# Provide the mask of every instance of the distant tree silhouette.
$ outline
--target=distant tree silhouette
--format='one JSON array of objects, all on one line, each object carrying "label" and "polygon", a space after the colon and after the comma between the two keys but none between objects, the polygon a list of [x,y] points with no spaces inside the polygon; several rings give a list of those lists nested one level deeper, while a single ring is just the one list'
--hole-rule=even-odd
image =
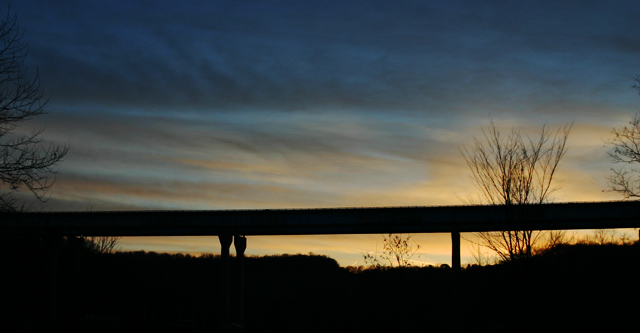
[{"label": "distant tree silhouette", "polygon": [[85,241],[85,246],[91,251],[102,254],[113,253],[116,249],[119,241],[122,237],[110,236],[102,236],[100,237],[88,237]]},{"label": "distant tree silhouette", "polygon": [[[491,119],[488,127],[482,128],[483,138],[475,138],[472,147],[463,147],[462,152],[476,186],[480,191],[479,199],[470,202],[506,206],[508,220],[515,222],[521,217],[510,215],[509,207],[515,205],[540,204],[550,201],[550,195],[557,189],[554,180],[559,164],[566,151],[566,144],[572,125],[568,124],[553,130],[543,124],[538,137],[530,137],[522,134],[520,128],[512,128],[509,134],[505,135],[501,132]],[[537,242],[541,240],[541,232],[531,230],[517,231],[506,230],[499,232],[484,232],[478,233],[481,245],[486,246],[498,255],[501,260],[506,261],[530,257]],[[508,224],[504,227],[508,229]]]},{"label": "distant tree silhouette", "polygon": [[[634,198],[640,198],[640,170],[636,165],[640,164],[640,114],[635,114],[628,124],[614,129],[610,138],[606,142],[613,149],[608,153],[614,163],[622,163],[630,167],[612,168],[613,175],[608,178],[609,190],[621,193],[625,199]],[[633,86],[640,94],[640,75],[637,75]]]},{"label": "distant tree silhouette", "polygon": [[412,266],[411,260],[415,254],[419,249],[420,246],[414,242],[410,242],[413,235],[409,234],[390,234],[386,235],[383,235],[383,245],[382,252],[378,253],[377,248],[374,253],[363,253],[365,264],[377,268],[385,266],[398,267],[407,267]]},{"label": "distant tree silhouette", "polygon": [[45,113],[43,108],[46,103],[37,70],[34,75],[29,75],[24,64],[27,53],[27,44],[22,40],[23,34],[18,24],[16,15],[10,13],[9,9],[4,11],[0,8],[0,140],[0,211],[14,211],[20,209],[19,204],[14,195],[20,188],[25,188],[29,191],[40,201],[45,201],[45,194],[52,186],[55,180],[56,171],[54,167],[61,161],[68,151],[68,147],[51,144],[45,145],[41,136],[43,129],[37,130],[27,135],[18,135],[12,132],[23,122]]},{"label": "distant tree silhouette", "polygon": [[632,234],[626,232],[613,229],[594,229],[591,235],[587,235],[578,240],[576,244],[597,245],[628,245],[633,244],[635,240],[633,238]]}]

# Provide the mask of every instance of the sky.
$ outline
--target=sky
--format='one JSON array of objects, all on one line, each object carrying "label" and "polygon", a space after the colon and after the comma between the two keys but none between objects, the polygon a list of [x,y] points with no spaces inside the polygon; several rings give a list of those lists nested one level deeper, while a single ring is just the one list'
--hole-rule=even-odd
[{"label": "sky", "polygon": [[[28,0],[10,3],[29,45],[27,64],[39,73],[48,98],[47,113],[17,130],[24,131],[45,126],[44,139],[70,147],[48,201],[36,209],[50,211],[237,209],[459,205],[477,193],[460,150],[478,136],[491,118],[505,131],[514,126],[533,133],[544,124],[554,127],[573,122],[567,153],[560,166],[555,202],[617,200],[622,196],[604,191],[612,165],[604,142],[613,128],[626,124],[639,109],[640,96],[631,86],[640,69],[640,2],[636,1],[225,1],[63,1]],[[381,235],[331,236],[249,237],[247,254],[313,253],[330,255],[343,265],[362,264],[362,254],[381,248]],[[121,248],[194,253],[220,251],[216,238],[128,238],[121,240]],[[416,235],[421,263],[439,264],[450,261],[449,235]],[[470,256],[463,243],[463,256]]]}]

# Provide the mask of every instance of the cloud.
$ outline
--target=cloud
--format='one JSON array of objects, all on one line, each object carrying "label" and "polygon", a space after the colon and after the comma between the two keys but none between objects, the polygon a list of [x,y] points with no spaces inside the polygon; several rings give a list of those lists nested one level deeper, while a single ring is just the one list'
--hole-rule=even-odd
[{"label": "cloud", "polygon": [[[584,91],[595,85],[627,79],[635,63],[634,53],[622,52],[636,41],[637,21],[629,15],[629,2],[619,6],[578,3],[561,4],[537,3],[473,3],[461,1],[442,6],[434,4],[371,2],[301,4],[296,2],[266,5],[252,2],[179,4],[160,2],[150,7],[117,1],[90,6],[82,2],[51,5],[44,2],[33,6],[23,24],[30,28],[31,57],[38,63],[43,77],[56,103],[144,108],[159,113],[178,108],[203,112],[235,112],[247,109],[289,111],[312,110],[316,112],[426,112],[433,115],[443,111],[474,112],[484,105],[483,113],[496,106],[514,105],[533,92],[542,93],[547,102],[560,99],[575,101],[583,97]],[[509,112],[529,112],[527,105],[520,105]],[[593,67],[608,69],[593,76]],[[15,11],[27,12],[21,6]]]},{"label": "cloud", "polygon": [[158,117],[151,114],[79,114],[59,112],[35,121],[33,125],[47,124],[47,138],[57,143],[71,143],[71,150],[60,167],[61,173],[48,209],[95,209],[150,209],[274,208],[379,205],[421,204],[423,197],[412,192],[416,184],[436,174],[439,163],[458,158],[456,132],[437,127],[433,128],[419,124],[412,118],[365,117],[357,114],[342,117],[340,124],[324,114],[299,113],[294,117],[261,113],[214,116],[206,119],[185,117]]},{"label": "cloud", "polygon": [[[419,117],[387,117],[382,115],[372,117],[356,114],[342,116],[299,112],[294,114],[254,112],[250,114],[220,115],[208,117],[158,117],[151,114],[120,114],[116,117],[93,114],[82,116],[64,113],[47,116],[47,132],[52,132],[54,141],[71,143],[71,151],[60,167],[61,172],[50,209],[85,209],[112,206],[120,209],[180,209],[269,208],[434,205],[460,204],[476,191],[468,176],[468,169],[460,153],[461,147],[470,142],[473,135],[480,135],[480,126],[422,121]],[[569,151],[561,167],[566,183],[558,194],[563,201],[582,200],[588,196],[600,197],[609,167],[602,141],[610,132],[610,126],[576,121],[569,140]],[[522,124],[515,120],[499,120],[498,124],[523,127],[525,131],[537,132],[543,122]],[[587,185],[586,171],[591,179]],[[581,192],[577,183],[584,185]]]}]

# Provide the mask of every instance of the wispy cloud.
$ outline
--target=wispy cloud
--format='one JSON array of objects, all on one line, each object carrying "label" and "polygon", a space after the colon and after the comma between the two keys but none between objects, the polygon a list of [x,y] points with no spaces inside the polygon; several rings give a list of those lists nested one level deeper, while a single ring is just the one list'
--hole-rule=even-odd
[{"label": "wispy cloud", "polygon": [[[376,2],[302,4],[295,2],[269,5],[249,2],[231,3],[203,3],[136,5],[121,1],[90,5],[83,2],[31,3],[29,9],[18,6],[17,11],[23,13],[23,24],[31,30],[32,57],[40,66],[45,82],[56,82],[50,88],[52,95],[63,104],[79,103],[161,109],[176,108],[222,112],[247,108],[269,110],[381,110],[386,112],[419,111],[434,114],[456,108],[456,112],[473,112],[472,108],[487,102],[503,105],[521,102],[523,95],[544,92],[547,99],[581,100],[592,85],[618,83],[629,77],[636,60],[633,45],[639,45],[637,20],[630,14],[639,6],[630,1],[602,6],[597,3],[481,3],[458,1],[446,5]],[[527,112],[513,108],[511,112]]]}]

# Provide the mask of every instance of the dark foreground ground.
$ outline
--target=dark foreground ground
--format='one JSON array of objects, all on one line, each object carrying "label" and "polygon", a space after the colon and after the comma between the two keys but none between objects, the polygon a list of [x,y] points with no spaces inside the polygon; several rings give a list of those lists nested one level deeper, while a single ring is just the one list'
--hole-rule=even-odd
[{"label": "dark foreground ground", "polygon": [[[434,267],[376,270],[341,269],[334,260],[323,256],[299,255],[245,258],[245,332],[420,332],[483,331],[503,332],[556,331],[638,331],[640,314],[640,244],[630,245],[582,245],[560,246],[527,262],[483,267],[470,267],[457,274],[447,267]],[[9,242],[4,242],[2,254],[2,303],[9,308],[1,313],[0,332],[44,332],[61,330],[69,332],[221,332],[225,288],[220,259],[213,256],[197,257],[140,252],[99,255],[86,251],[74,254],[63,244],[60,250],[56,274],[52,276],[50,253],[33,241],[22,241],[20,252]],[[230,290],[233,300],[233,318],[238,320],[238,281],[234,279]],[[231,271],[234,276],[239,272],[238,262],[232,258]]]}]

